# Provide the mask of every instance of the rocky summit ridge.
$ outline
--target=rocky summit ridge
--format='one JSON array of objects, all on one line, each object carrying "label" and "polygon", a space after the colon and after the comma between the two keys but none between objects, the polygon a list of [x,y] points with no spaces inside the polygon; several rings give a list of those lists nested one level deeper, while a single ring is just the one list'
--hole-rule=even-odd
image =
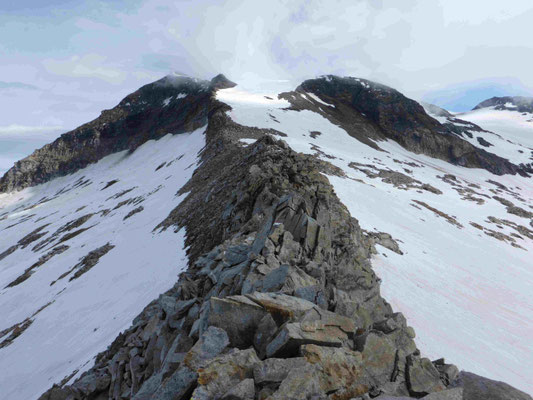
[{"label": "rocky summit ridge", "polygon": [[[176,134],[193,130],[205,125],[207,121],[210,98],[216,90],[236,86],[221,73],[209,81],[173,74],[142,87],[126,97],[113,109],[103,111],[98,118],[71,131],[16,163],[0,180],[0,193],[37,185],[56,177],[67,175],[101,159],[107,155],[127,149],[131,151],[151,139],[157,139],[170,132]],[[532,169],[518,166],[507,160],[458,138],[448,124],[443,125],[427,114],[421,105],[392,88],[363,79],[329,75],[305,81],[293,91],[280,95],[289,101],[294,109],[308,109],[316,112],[342,127],[352,136],[374,148],[379,148],[379,141],[390,139],[397,142],[409,151],[448,161],[454,164],[472,168],[483,168],[497,175],[508,174],[528,175]],[[309,92],[334,105],[334,108],[319,108],[296,94]]]},{"label": "rocky summit ridge", "polygon": [[[283,142],[281,132],[239,125],[226,115],[232,108],[214,98],[215,90],[235,85],[221,75],[210,81],[171,76],[141,88],[99,118],[67,134],[19,163],[0,180],[0,191],[8,191],[38,184],[81,168],[113,152],[128,149],[132,151],[141,144],[169,132],[179,134],[206,125],[206,145],[201,154],[201,164],[179,193],[187,197],[153,230],[187,230],[189,269],[181,274],[174,287],[151,302],[96,360],[93,367],[72,383],[58,382],[41,396],[41,400],[107,399],[160,400],[301,400],[397,399],[422,398],[430,400],[532,399],[528,395],[504,384],[463,371],[442,359],[432,361],[422,355],[416,345],[414,328],[380,295],[380,282],[369,261],[377,243],[396,250],[398,245],[388,234],[368,235],[340,201],[325,175],[342,175],[340,169],[316,157],[295,152]],[[466,143],[424,112],[421,106],[392,89],[366,81],[329,76],[304,82],[294,91],[281,95],[296,109],[313,109],[371,147],[379,147],[380,141],[392,139],[409,150],[468,167],[484,168],[496,174],[526,174],[517,165]],[[311,92],[335,108],[323,109],[302,100],[299,94]],[[243,148],[239,140],[253,136],[259,140]]]},{"label": "rocky summit ridge", "polygon": [[0,193],[16,190],[46,182],[51,179],[69,174],[97,161],[110,154],[125,150],[133,151],[148,140],[160,138],[170,132],[177,134],[192,131],[206,124],[209,99],[214,90],[235,85],[222,75],[218,75],[210,81],[202,80],[186,76],[172,74],[145,86],[124,98],[117,106],[109,110],[104,110],[98,118],[62,135],[53,142],[36,151],[31,155],[17,162],[0,180]]}]

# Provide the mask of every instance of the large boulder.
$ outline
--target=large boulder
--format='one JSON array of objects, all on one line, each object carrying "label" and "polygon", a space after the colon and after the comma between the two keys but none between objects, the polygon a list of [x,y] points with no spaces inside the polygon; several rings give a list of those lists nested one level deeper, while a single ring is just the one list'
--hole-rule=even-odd
[{"label": "large boulder", "polygon": [[255,382],[258,384],[279,383],[283,381],[291,370],[305,366],[307,362],[306,358],[302,357],[298,357],[294,358],[282,359],[274,358],[270,358],[258,363],[254,366],[253,373]]},{"label": "large boulder", "polygon": [[216,326],[221,328],[228,332],[232,347],[244,348],[249,347],[252,343],[255,332],[260,322],[267,313],[265,309],[260,305],[244,296],[231,296],[222,299],[213,297],[209,300],[210,306],[208,317],[208,324],[212,326]]},{"label": "large boulder", "polygon": [[409,356],[407,359],[407,376],[409,389],[412,395],[419,396],[426,395],[433,392],[438,392],[444,390],[445,388],[440,378],[439,372],[428,358],[421,358],[414,356]]},{"label": "large boulder", "polygon": [[260,361],[253,349],[239,350],[234,349],[232,352],[218,357],[209,362],[205,367],[198,370],[198,386],[192,394],[192,398],[196,400],[217,400],[245,379],[249,379],[253,377],[253,371],[254,365]]}]

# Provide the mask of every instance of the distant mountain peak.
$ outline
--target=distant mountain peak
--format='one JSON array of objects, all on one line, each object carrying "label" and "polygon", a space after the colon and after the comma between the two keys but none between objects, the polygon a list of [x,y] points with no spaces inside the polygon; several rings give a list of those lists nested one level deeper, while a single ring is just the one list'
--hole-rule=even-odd
[{"label": "distant mountain peak", "polygon": [[223,89],[230,88],[236,86],[236,83],[235,83],[230,80],[223,74],[218,74],[218,75],[211,79],[210,84],[212,88],[217,89]]},{"label": "distant mountain peak", "polygon": [[533,97],[517,96],[505,96],[501,97],[493,97],[482,102],[477,105],[473,110],[476,110],[484,108],[493,107],[497,110],[505,110],[523,112],[533,113]]}]

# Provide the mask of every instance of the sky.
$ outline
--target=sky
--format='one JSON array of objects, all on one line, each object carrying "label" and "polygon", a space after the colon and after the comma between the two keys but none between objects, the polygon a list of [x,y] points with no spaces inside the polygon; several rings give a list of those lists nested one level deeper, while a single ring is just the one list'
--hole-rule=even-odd
[{"label": "sky", "polygon": [[533,91],[533,23],[533,2],[529,0],[510,0],[503,2],[480,0],[272,0],[268,1],[158,0],[1,0],[0,5],[0,173],[18,157],[54,138],[59,134],[97,117],[102,109],[111,108],[127,95],[143,85],[174,71],[202,78],[210,78],[221,72],[237,83],[252,83],[258,80],[288,80],[297,82],[323,74],[349,75],[375,80],[393,87],[410,97],[436,103],[454,111],[463,111],[494,95],[531,95]]}]

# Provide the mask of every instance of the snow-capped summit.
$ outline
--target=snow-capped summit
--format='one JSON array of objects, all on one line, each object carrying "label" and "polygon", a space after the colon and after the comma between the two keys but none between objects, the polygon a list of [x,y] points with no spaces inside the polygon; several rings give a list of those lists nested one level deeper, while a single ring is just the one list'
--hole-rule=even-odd
[{"label": "snow-capped summit", "polygon": [[493,97],[482,102],[472,109],[475,110],[491,107],[496,110],[502,110],[515,111],[523,113],[528,113],[533,114],[533,97],[515,96],[506,96],[502,97]]}]

